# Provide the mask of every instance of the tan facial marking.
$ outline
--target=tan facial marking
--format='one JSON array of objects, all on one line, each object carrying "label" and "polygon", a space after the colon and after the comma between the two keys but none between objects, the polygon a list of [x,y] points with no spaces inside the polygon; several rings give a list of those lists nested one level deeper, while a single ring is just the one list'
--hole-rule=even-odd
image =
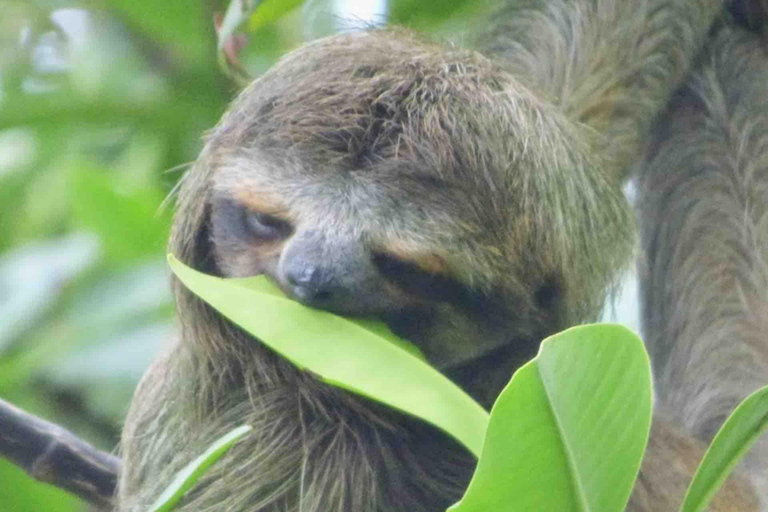
[{"label": "tan facial marking", "polygon": [[388,244],[382,248],[385,252],[397,257],[399,259],[413,264],[425,271],[434,274],[443,274],[447,273],[447,266],[443,258],[435,253],[422,251],[406,244],[398,243]]},{"label": "tan facial marking", "polygon": [[251,211],[275,216],[288,221],[294,220],[289,214],[288,210],[278,198],[264,191],[248,189],[240,189],[235,192],[235,199],[241,204]]}]

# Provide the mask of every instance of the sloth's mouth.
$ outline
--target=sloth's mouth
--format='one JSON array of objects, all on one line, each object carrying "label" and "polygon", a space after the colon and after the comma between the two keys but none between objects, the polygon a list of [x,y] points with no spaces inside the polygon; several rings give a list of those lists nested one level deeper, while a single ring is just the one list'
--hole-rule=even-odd
[{"label": "sloth's mouth", "polygon": [[[451,368],[463,365],[468,361],[482,356],[488,348],[481,340],[475,339],[475,329],[471,329],[466,326],[460,327],[446,319],[446,312],[435,308],[421,307],[403,308],[396,312],[384,315],[381,318],[396,335],[414,344],[421,350],[432,365],[443,372]],[[493,343],[494,349],[498,344]]]},{"label": "sloth's mouth", "polygon": [[382,315],[381,319],[387,324],[394,334],[421,347],[427,342],[427,333],[433,329],[436,315],[431,309],[415,307],[413,308],[403,309]]}]

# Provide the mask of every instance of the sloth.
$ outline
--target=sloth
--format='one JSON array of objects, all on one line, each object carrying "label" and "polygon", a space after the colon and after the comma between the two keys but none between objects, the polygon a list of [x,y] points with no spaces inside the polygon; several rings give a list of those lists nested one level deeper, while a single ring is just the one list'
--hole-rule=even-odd
[{"label": "sloth", "polygon": [[[641,166],[636,182],[643,262],[641,275],[644,336],[653,363],[656,393],[656,414],[672,418],[691,436],[709,443],[725,419],[744,397],[768,383],[768,215],[768,46],[751,33],[721,22],[701,55],[699,65],[676,94],[656,126],[646,162]],[[768,509],[768,440],[763,439],[748,453],[744,466],[761,492],[763,510]],[[724,510],[754,510],[742,505]]]},{"label": "sloth", "polygon": [[[396,333],[416,344],[433,364],[487,408],[517,368],[535,354],[542,339],[569,326],[595,319],[622,271],[631,263],[635,241],[635,218],[621,188],[631,166],[649,152],[649,164],[640,166],[644,243],[653,272],[682,246],[700,257],[711,245],[653,230],[666,209],[685,215],[687,203],[671,204],[683,178],[673,168],[691,155],[684,141],[696,139],[702,158],[685,163],[691,177],[707,160],[711,137],[724,137],[716,150],[739,155],[744,148],[731,132],[698,133],[697,126],[722,112],[713,107],[699,118],[695,108],[718,95],[694,84],[722,78],[735,91],[726,99],[746,111],[766,96],[746,81],[766,76],[755,42],[733,29],[713,41],[678,105],[654,124],[691,68],[724,4],[714,0],[509,0],[500,4],[484,33],[473,36],[470,50],[432,42],[402,29],[387,29],[329,37],[295,50],[240,94],[209,136],[196,165],[183,178],[169,251],[202,272],[227,277],[266,275],[289,296],[309,306],[341,314],[380,318]],[[460,498],[476,463],[465,449],[430,425],[325,384],[292,366],[222,317],[173,280],[180,325],[180,342],[151,366],[137,389],[122,437],[123,466],[118,499],[120,511],[145,510],[181,469],[230,428],[250,423],[254,432],[237,444],[182,501],[179,511],[350,512],[441,512]],[[726,403],[749,392],[752,384],[715,369],[715,359],[694,360],[700,331],[677,332],[680,295],[654,296],[669,281],[685,294],[690,256],[686,255],[648,281],[645,312],[651,323],[652,354],[663,392],[641,474],[628,508],[634,511],[674,510]],[[759,497],[749,470],[733,477],[715,500],[712,511],[757,511]],[[749,345],[751,339],[724,340],[718,330],[705,345],[727,358]],[[713,281],[698,302],[720,296]],[[767,289],[754,280],[755,309]],[[739,180],[729,162],[721,168],[727,179]],[[723,48],[734,49],[740,60],[728,64]],[[751,361],[756,382],[766,362]],[[717,420],[702,409],[717,402]],[[744,125],[736,137],[758,137]],[[736,219],[724,214],[713,230]],[[751,70],[731,79],[731,67]],[[744,291],[733,283],[734,301]],[[756,142],[747,151],[767,151]]]}]

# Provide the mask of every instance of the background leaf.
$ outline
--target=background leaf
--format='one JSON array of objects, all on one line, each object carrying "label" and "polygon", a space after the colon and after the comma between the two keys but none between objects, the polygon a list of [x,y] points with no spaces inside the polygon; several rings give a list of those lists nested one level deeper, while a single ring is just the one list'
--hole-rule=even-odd
[{"label": "background leaf", "polygon": [[166,47],[172,49],[171,58],[181,58],[188,62],[200,61],[210,51],[207,47],[210,42],[205,35],[211,33],[209,29],[212,21],[206,14],[205,3],[186,0],[164,0],[160,2],[151,2],[132,0],[106,0],[106,2],[128,25],[141,34],[150,37]]},{"label": "background leaf", "polygon": [[[495,5],[485,0],[444,0],[434,1],[412,0],[389,0],[388,5],[389,22],[394,24],[415,26],[419,27],[434,26],[449,19],[454,16],[480,11],[487,10],[489,5]],[[466,15],[463,21],[467,22]]]},{"label": "background leaf", "polygon": [[536,358],[518,370],[493,407],[485,443],[475,474],[463,499],[451,508],[450,512],[482,512],[503,510],[508,512],[557,511],[623,512],[637,475],[648,438],[651,418],[651,379],[649,361],[642,342],[635,334],[622,326],[604,324],[575,327],[545,340]]},{"label": "background leaf", "polygon": [[94,169],[76,171],[74,178],[74,187],[75,191],[74,214],[81,228],[85,228],[98,234],[104,245],[105,255],[111,262],[118,263],[130,262],[155,255],[163,246],[170,228],[170,211],[158,213],[158,205],[162,198],[153,194],[154,190],[150,189],[127,190],[123,191],[110,180],[109,176]]},{"label": "background leaf", "polygon": [[248,27],[250,31],[255,32],[269,24],[275,22],[289,12],[303,4],[306,0],[265,0],[259,3],[257,8],[250,17],[248,21]]},{"label": "background leaf", "polygon": [[737,464],[768,426],[768,386],[758,390],[745,399],[728,418],[716,435],[706,453],[690,485],[680,512],[698,512],[705,509],[714,495]]}]

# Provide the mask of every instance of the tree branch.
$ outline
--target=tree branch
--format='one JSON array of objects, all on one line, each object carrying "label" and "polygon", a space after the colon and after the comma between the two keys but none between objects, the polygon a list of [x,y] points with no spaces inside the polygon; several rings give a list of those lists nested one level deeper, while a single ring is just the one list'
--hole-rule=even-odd
[{"label": "tree branch", "polygon": [[23,469],[33,478],[66,490],[101,508],[109,509],[113,507],[117,478],[120,468],[120,459],[112,455],[97,449],[63,428],[27,413],[0,398],[0,455]]}]

